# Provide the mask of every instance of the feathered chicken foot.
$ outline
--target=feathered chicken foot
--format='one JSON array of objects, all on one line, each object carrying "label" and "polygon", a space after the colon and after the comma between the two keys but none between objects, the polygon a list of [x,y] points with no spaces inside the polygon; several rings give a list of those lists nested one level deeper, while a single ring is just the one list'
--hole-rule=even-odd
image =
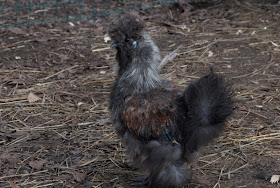
[{"label": "feathered chicken foot", "polygon": [[150,176],[146,177],[148,178],[138,177],[137,177],[130,180],[138,183],[132,183],[131,186],[140,186],[138,187],[143,186],[149,185],[151,180]]}]

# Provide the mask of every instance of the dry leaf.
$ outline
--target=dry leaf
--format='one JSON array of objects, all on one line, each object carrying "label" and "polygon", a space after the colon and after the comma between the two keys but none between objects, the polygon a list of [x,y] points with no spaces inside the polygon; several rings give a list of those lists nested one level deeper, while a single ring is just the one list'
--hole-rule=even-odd
[{"label": "dry leaf", "polygon": [[80,173],[76,171],[74,171],[73,174],[74,179],[79,182],[81,182],[85,180],[87,175],[86,173]]},{"label": "dry leaf", "polygon": [[16,169],[10,169],[6,171],[5,175],[8,176],[15,175],[17,171]]},{"label": "dry leaf", "polygon": [[211,51],[208,52],[208,57],[210,57],[214,55],[215,54]]},{"label": "dry leaf", "polygon": [[11,188],[19,188],[21,187],[16,184],[11,182],[10,184]]},{"label": "dry leaf", "polygon": [[42,169],[43,165],[48,161],[46,160],[33,160],[35,161],[30,161],[29,164],[32,168],[39,170]]},{"label": "dry leaf", "polygon": [[66,121],[70,120],[72,117],[72,115],[67,115],[65,118]]},{"label": "dry leaf", "polygon": [[100,119],[96,121],[96,125],[101,126],[103,126],[110,121],[109,120],[108,118],[106,119]]},{"label": "dry leaf", "polygon": [[41,99],[36,95],[31,92],[30,92],[27,97],[28,101],[31,103],[35,102]]},{"label": "dry leaf", "polygon": [[6,162],[7,161],[11,158],[13,157],[8,153],[2,153],[4,154],[0,155],[0,161]]},{"label": "dry leaf", "polygon": [[60,59],[64,61],[69,59],[68,55],[63,54],[59,54],[59,57],[62,58]]},{"label": "dry leaf", "polygon": [[236,33],[236,35],[242,34],[244,32],[242,30],[238,30]]},{"label": "dry leaf", "polygon": [[104,42],[107,43],[112,40],[111,39],[107,34],[104,36]]},{"label": "dry leaf", "polygon": [[279,182],[280,178],[280,175],[272,175],[270,182],[273,184]]},{"label": "dry leaf", "polygon": [[74,23],[70,22],[69,21],[69,25],[72,27],[76,26],[75,25]]},{"label": "dry leaf", "polygon": [[11,27],[7,29],[9,30],[9,31],[15,34],[20,34],[25,35],[26,33],[27,32],[22,29],[15,27]]},{"label": "dry leaf", "polygon": [[0,155],[0,162],[7,162],[11,164],[14,164],[19,162],[20,161],[19,156],[15,155],[13,155],[13,156],[8,153],[2,153],[4,154]]}]

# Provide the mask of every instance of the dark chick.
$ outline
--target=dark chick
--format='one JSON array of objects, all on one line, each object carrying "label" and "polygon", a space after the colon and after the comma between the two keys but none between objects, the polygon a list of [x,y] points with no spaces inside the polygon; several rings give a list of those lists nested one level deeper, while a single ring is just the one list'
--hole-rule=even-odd
[{"label": "dark chick", "polygon": [[223,77],[212,72],[208,75],[201,78],[195,82],[190,84],[185,91],[181,91],[172,83],[159,75],[159,67],[161,59],[159,50],[147,32],[144,31],[144,24],[139,17],[131,15],[127,15],[113,23],[109,29],[109,33],[113,41],[112,46],[117,49],[117,53],[116,58],[119,65],[119,71],[111,92],[110,101],[110,108],[111,116],[116,131],[121,138],[127,149],[128,155],[132,157],[134,164],[140,169],[149,173],[149,177],[143,183],[150,187],[169,188],[177,188],[187,184],[190,177],[190,173],[184,163],[189,162],[192,157],[198,157],[197,155],[199,148],[218,136],[224,127],[227,117],[231,115],[233,102],[230,97],[231,89],[225,82]]}]

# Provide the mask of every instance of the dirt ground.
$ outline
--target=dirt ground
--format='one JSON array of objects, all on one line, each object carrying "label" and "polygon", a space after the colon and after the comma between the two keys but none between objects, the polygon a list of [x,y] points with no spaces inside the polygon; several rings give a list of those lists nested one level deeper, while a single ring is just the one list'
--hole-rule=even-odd
[{"label": "dirt ground", "polygon": [[[136,169],[132,168],[124,148],[114,132],[109,118],[108,107],[108,96],[115,77],[115,50],[109,48],[111,42],[105,43],[104,39],[109,23],[116,15],[73,21],[73,24],[65,23],[51,23],[18,28],[2,29],[0,33],[0,179],[0,187],[33,187],[130,187],[132,177],[144,175]],[[209,67],[213,67],[218,72],[223,73],[233,85],[236,103],[234,116],[230,118],[225,133],[202,150],[202,155],[197,162],[190,165],[192,176],[187,188],[221,187],[272,188],[280,187],[280,183],[271,184],[269,180],[272,175],[280,175],[280,13],[280,5],[262,5],[241,1],[234,1],[209,7],[201,7],[176,4],[144,10],[138,12],[147,24],[147,29],[160,48],[163,56],[180,46],[180,50],[176,58],[167,64],[161,73],[164,77],[174,81],[183,88],[193,81],[209,72]]]}]

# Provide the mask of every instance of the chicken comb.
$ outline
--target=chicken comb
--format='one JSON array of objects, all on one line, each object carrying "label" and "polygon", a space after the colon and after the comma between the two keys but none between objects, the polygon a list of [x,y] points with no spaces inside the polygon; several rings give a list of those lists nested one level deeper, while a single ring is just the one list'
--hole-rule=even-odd
[{"label": "chicken comb", "polygon": [[113,41],[121,41],[125,39],[126,37],[131,38],[135,40],[141,38],[145,24],[144,23],[140,18],[140,17],[135,15],[129,14],[126,15],[119,19],[114,20],[109,29],[109,34]]}]

